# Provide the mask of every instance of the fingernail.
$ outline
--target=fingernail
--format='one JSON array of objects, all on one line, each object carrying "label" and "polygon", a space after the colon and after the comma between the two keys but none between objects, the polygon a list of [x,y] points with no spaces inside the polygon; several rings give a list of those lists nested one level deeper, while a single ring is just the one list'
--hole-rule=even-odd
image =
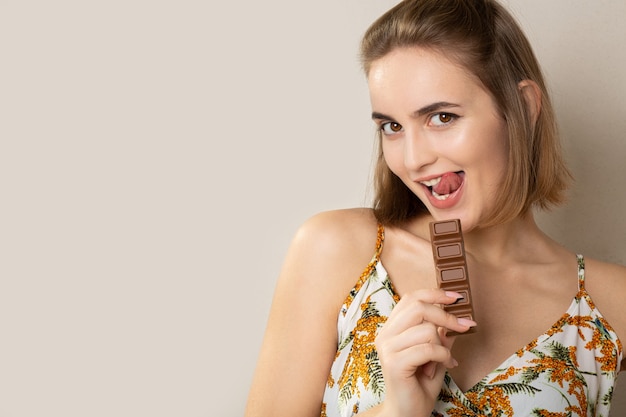
[{"label": "fingernail", "polygon": [[463,298],[463,297],[460,293],[452,291],[445,291],[445,295],[456,300]]},{"label": "fingernail", "polygon": [[459,364],[457,360],[453,358],[452,359],[452,368],[457,367]]},{"label": "fingernail", "polygon": [[457,322],[462,325],[464,326],[471,327],[477,326],[477,324],[475,321],[465,318],[457,318]]}]

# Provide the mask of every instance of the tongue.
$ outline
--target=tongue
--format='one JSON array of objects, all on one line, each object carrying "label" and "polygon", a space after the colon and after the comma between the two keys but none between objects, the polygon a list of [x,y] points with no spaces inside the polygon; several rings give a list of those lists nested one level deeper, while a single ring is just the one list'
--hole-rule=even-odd
[{"label": "tongue", "polygon": [[444,195],[449,194],[457,190],[461,185],[463,181],[462,177],[459,174],[450,172],[443,175],[439,183],[433,187],[433,191],[440,195]]}]

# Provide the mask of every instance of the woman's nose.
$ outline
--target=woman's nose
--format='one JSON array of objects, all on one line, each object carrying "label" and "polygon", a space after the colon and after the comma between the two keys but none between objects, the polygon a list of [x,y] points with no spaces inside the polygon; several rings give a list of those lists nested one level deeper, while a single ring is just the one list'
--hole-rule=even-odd
[{"label": "woman's nose", "polygon": [[436,161],[436,156],[425,137],[417,132],[406,132],[404,148],[404,163],[407,170],[417,171]]}]

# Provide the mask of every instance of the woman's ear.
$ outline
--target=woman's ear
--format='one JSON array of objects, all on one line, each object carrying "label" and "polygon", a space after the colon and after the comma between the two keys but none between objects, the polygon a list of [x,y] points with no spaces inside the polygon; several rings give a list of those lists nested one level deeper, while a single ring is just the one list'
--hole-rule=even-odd
[{"label": "woman's ear", "polygon": [[538,118],[541,110],[542,96],[542,92],[537,83],[531,80],[526,79],[519,82],[518,87],[519,91],[522,93],[528,112],[531,117],[532,124],[534,128]]}]

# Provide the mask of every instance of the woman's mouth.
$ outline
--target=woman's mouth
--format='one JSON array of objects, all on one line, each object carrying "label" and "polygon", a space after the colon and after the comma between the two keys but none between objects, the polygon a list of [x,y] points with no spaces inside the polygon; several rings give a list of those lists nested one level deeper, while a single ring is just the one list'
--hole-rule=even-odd
[{"label": "woman's mouth", "polygon": [[425,181],[420,181],[421,184],[428,188],[433,197],[437,200],[442,201],[446,200],[453,193],[459,189],[463,182],[464,173],[462,170],[457,172],[450,172],[446,173],[441,176]]}]

